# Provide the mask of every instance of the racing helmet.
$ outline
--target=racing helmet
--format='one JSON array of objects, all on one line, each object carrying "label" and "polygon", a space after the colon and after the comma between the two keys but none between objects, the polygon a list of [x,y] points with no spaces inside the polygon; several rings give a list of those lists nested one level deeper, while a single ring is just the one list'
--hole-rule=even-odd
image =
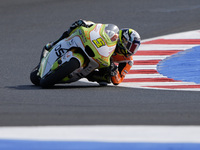
[{"label": "racing helmet", "polygon": [[117,43],[120,49],[120,52],[127,57],[132,55],[136,53],[140,45],[140,36],[135,30],[128,28],[124,28],[120,30],[119,31],[119,38],[118,43]]}]

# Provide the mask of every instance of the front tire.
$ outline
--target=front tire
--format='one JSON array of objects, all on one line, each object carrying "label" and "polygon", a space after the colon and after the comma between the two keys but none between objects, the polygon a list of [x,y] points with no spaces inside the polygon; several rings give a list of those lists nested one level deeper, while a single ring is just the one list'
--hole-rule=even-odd
[{"label": "front tire", "polygon": [[33,84],[37,86],[41,85],[40,84],[40,80],[41,78],[37,75],[39,67],[39,65],[35,67],[32,71],[30,75],[30,79]]},{"label": "front tire", "polygon": [[49,88],[53,86],[64,78],[75,70],[79,68],[80,67],[80,63],[76,58],[72,58],[69,62],[66,62],[60,67],[52,73],[51,73],[48,75],[44,77],[40,80],[40,86],[43,88]]},{"label": "front tire", "polygon": [[[39,65],[38,65],[32,70],[30,75],[30,79],[33,84],[37,86],[40,86],[40,78],[41,80],[40,76],[37,75],[39,70],[40,64],[39,62]],[[45,48],[43,48],[42,51],[40,58],[40,63],[41,61],[44,56]]]}]

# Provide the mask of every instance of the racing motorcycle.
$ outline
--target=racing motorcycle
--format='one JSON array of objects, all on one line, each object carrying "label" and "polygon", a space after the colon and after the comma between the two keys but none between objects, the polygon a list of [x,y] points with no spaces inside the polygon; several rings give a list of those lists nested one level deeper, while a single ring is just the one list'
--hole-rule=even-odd
[{"label": "racing motorcycle", "polygon": [[34,68],[30,75],[30,79],[33,84],[40,86],[44,88],[48,88],[53,86],[59,83],[69,83],[77,81],[82,78],[86,77],[89,74],[94,70],[104,68],[110,66],[110,58],[114,52],[116,45],[117,41],[116,30],[116,26],[111,24],[95,24],[88,28],[81,26],[71,33],[70,36],[60,41],[49,50],[43,49],[41,56],[39,65]]}]

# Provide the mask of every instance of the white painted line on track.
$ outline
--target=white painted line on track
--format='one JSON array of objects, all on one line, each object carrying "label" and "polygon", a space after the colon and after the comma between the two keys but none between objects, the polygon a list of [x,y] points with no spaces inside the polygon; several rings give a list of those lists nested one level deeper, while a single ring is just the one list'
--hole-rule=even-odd
[{"label": "white painted line on track", "polygon": [[185,50],[199,45],[174,45],[160,44],[141,44],[141,47],[140,45],[139,50],[145,51],[154,50],[164,50],[162,51],[167,50]]},{"label": "white painted line on track", "polygon": [[156,56],[133,56],[133,60],[136,60],[134,61],[139,60],[154,60],[163,59],[170,56],[171,55],[167,55],[163,56],[162,55],[158,56],[154,55]]},{"label": "white painted line on track", "polygon": [[114,142],[141,142],[172,143],[179,143],[177,142],[186,143],[200,143],[200,127],[196,126],[38,126],[36,127],[0,127],[0,139],[5,139],[28,140],[32,140],[55,141],[85,141]]},{"label": "white painted line on track", "polygon": [[132,70],[145,69],[156,69],[157,67],[157,65],[135,65],[130,69]]},{"label": "white painted line on track", "polygon": [[199,39],[200,37],[200,30],[192,30],[194,31],[189,31],[177,33],[170,34],[166,35],[160,36],[155,37],[143,40],[143,42],[151,40],[160,39],[188,39],[189,36],[191,40],[192,39]]},{"label": "white painted line on track", "polygon": [[125,79],[136,78],[167,78],[167,77],[160,74],[127,74],[125,78]]},{"label": "white painted line on track", "polygon": [[[134,85],[131,83],[125,83],[126,85],[134,87],[141,86],[150,86],[154,85],[155,86],[159,86],[164,85],[162,86],[169,85],[188,85],[188,82],[135,82]],[[196,84],[192,82],[191,81],[189,85],[194,85]],[[123,82],[122,84],[124,84]]]}]

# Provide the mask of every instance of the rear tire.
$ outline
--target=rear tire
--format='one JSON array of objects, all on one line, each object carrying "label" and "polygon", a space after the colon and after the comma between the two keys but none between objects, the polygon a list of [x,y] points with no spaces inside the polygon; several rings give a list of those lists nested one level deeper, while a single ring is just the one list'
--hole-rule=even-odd
[{"label": "rear tire", "polygon": [[69,62],[66,62],[60,67],[52,73],[46,76],[40,80],[40,86],[43,88],[50,88],[60,81],[75,70],[80,67],[80,63],[76,58],[72,58]]}]

